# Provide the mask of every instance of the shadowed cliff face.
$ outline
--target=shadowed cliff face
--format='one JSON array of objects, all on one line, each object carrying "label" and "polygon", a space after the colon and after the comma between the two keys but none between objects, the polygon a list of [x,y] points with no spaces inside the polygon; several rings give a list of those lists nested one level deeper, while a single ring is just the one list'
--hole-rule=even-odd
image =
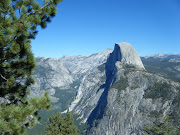
[{"label": "shadowed cliff face", "polygon": [[125,65],[117,61],[115,65],[116,67],[116,72],[114,76],[115,79],[109,88],[108,93],[106,96],[106,106],[104,110],[102,118],[97,120],[93,126],[90,130],[89,134],[92,135],[141,135],[143,131],[143,127],[148,124],[152,124],[154,122],[163,120],[166,116],[170,115],[174,117],[172,122],[177,126],[179,125],[179,121],[176,119],[179,118],[180,114],[178,103],[178,96],[180,92],[180,87],[179,83],[175,83],[156,75],[145,72],[147,71],[137,69],[137,68]]},{"label": "shadowed cliff face", "polygon": [[[114,50],[108,49],[100,53],[89,56],[67,56],[60,59],[44,58],[36,58],[39,65],[34,75],[36,79],[36,84],[32,88],[32,95],[38,96],[46,90],[49,91],[55,106],[52,108],[58,110],[64,108],[62,111],[68,106],[69,102],[73,100],[70,106],[70,108],[76,115],[81,123],[85,123],[86,122],[90,124],[89,135],[140,135],[145,124],[151,124],[156,121],[162,120],[166,116],[170,114],[173,118],[174,125],[178,125],[180,118],[180,108],[178,108],[180,103],[179,97],[180,93],[180,85],[157,75],[149,73],[145,70],[143,65],[137,53],[131,45],[127,43],[119,43],[115,45]],[[69,101],[68,97],[72,98]],[[75,94],[77,90],[77,94]]]},{"label": "shadowed cliff face", "polygon": [[[104,90],[96,106],[88,118],[88,120],[87,121],[90,126],[90,129],[93,125],[93,123],[95,120],[102,119],[104,114],[104,111],[107,105],[107,101],[108,91],[111,85],[115,79],[116,69],[115,65],[116,61],[120,61],[121,60],[121,56],[120,49],[118,48],[116,48],[114,52],[113,50],[113,53],[111,53],[105,65],[105,72],[106,80],[104,85],[103,83],[100,87],[104,86]],[[116,59],[111,59],[114,58]]]},{"label": "shadowed cliff face", "polygon": [[122,42],[124,43],[117,43],[115,44],[115,48],[114,50],[115,56],[118,62],[119,60],[121,63],[134,65],[135,67],[140,69],[144,69],[144,66],[136,50],[128,43]]},{"label": "shadowed cliff face", "polygon": [[90,72],[84,77],[80,87],[82,96],[79,101],[73,109],[74,113],[78,114],[80,118],[82,123],[87,122],[90,126],[88,134],[92,135],[139,135],[142,133],[144,125],[151,124],[157,120],[161,120],[167,115],[175,111],[171,105],[176,98],[178,91],[179,84],[171,82],[159,76],[152,74],[146,72],[142,63],[137,53],[130,44],[124,43],[120,44],[115,44],[115,49],[109,56],[106,63],[100,66],[93,71]]},{"label": "shadowed cliff face", "polygon": [[106,79],[105,84],[103,84],[105,87],[103,92],[96,106],[88,118],[88,120],[87,121],[91,128],[92,126],[92,125],[95,120],[102,119],[104,114],[105,109],[107,105],[107,100],[108,92],[110,87],[116,80],[116,72],[117,74],[116,62],[118,61],[124,64],[131,64],[135,66],[140,69],[144,69],[144,67],[140,59],[138,54],[137,53],[131,45],[127,43],[121,43],[117,44],[116,42],[114,49],[114,50],[110,55],[107,60],[105,68],[106,75]]},{"label": "shadowed cliff face", "polygon": [[[86,89],[90,91],[89,87],[92,90],[96,88],[93,87],[93,81],[97,82],[102,81],[103,83],[104,79],[105,78],[101,78],[102,74],[101,70],[104,70],[104,67],[99,65],[101,65],[107,61],[108,54],[112,52],[112,49],[107,49],[103,51],[89,56],[66,56],[59,59],[53,58],[38,57],[36,59],[38,66],[35,72],[34,71],[34,76],[36,80],[36,83],[32,86],[31,87],[31,95],[29,96],[39,96],[43,95],[45,91],[48,91],[51,97],[53,106],[51,110],[52,111],[46,111],[40,112],[42,119],[41,126],[40,124],[31,130],[35,131],[29,133],[31,134],[38,135],[36,134],[35,134],[36,130],[38,134],[43,134],[45,123],[47,124],[48,118],[47,116],[54,115],[55,112],[60,111],[64,111],[68,108],[70,103],[74,101],[71,105],[72,109],[77,104],[83,95],[81,95],[81,89],[82,91]],[[98,71],[92,76],[96,76],[100,75],[96,79],[95,77],[91,78],[89,77],[89,73],[95,70]],[[101,94],[103,87],[103,85],[99,90],[99,95]],[[3,102],[3,99],[0,98],[0,102]],[[97,68],[98,66],[99,70],[96,70]],[[86,95],[86,98],[88,98],[88,95]],[[94,99],[93,101],[97,100],[98,99]],[[93,104],[93,102],[89,104]],[[89,78],[89,80],[86,79]]]}]

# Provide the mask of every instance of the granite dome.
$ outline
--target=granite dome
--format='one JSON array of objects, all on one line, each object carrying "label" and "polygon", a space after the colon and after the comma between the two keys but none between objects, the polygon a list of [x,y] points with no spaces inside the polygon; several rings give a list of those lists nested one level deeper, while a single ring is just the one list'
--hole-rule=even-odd
[{"label": "granite dome", "polygon": [[137,52],[132,46],[131,44],[124,42],[120,43],[115,43],[114,51],[112,55],[113,55],[114,59],[116,59],[116,60],[126,64],[131,64],[141,69],[144,69],[144,66]]}]

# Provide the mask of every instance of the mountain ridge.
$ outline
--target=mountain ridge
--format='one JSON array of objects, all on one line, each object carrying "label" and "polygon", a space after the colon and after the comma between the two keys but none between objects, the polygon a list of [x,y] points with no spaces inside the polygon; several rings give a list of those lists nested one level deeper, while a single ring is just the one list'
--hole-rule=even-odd
[{"label": "mountain ridge", "polygon": [[[174,102],[176,90],[180,83],[176,83],[155,74],[148,73],[148,65],[146,62],[145,66],[146,70],[144,70],[144,66],[141,65],[139,69],[136,63],[131,63],[127,62],[129,58],[134,58],[135,55],[127,55],[123,62],[120,55],[114,53],[110,48],[103,51],[89,56],[66,56],[59,59],[53,58],[45,58],[41,57],[37,58],[38,67],[35,72],[34,75],[37,81],[32,90],[33,96],[41,95],[46,90],[50,92],[51,97],[53,100],[53,110],[60,110],[61,112],[68,108],[76,115],[76,120],[80,121],[80,123],[89,123],[91,127],[89,129],[89,135],[93,134],[114,135],[118,133],[125,135],[129,135],[131,131],[135,134],[139,135],[145,124],[151,124],[158,119],[146,115],[158,114],[162,113],[166,115],[171,111],[173,112],[172,107],[168,105],[173,103],[166,98],[165,102],[160,100],[167,97],[160,94],[159,97],[155,96],[157,99],[153,99],[154,93],[154,85],[161,88],[165,85],[172,90],[168,91],[172,93],[171,97]],[[62,83],[53,83],[53,79]],[[135,57],[139,57],[140,63],[142,63],[138,54],[136,54]],[[124,123],[124,127],[120,124],[120,123]],[[120,48],[119,50],[115,52],[120,52]],[[126,121],[123,117],[128,119]],[[118,56],[119,58],[113,57]],[[118,117],[119,121],[116,120]]]}]

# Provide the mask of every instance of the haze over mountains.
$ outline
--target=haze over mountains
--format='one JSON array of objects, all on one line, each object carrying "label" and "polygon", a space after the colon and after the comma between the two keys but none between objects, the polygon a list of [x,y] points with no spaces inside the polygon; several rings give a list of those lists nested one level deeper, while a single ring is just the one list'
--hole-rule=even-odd
[{"label": "haze over mountains", "polygon": [[178,105],[180,101],[178,97],[180,94],[180,55],[154,55],[140,58],[138,54],[130,44],[123,42],[124,43],[115,44],[115,50],[107,49],[99,53],[88,56],[66,56],[59,59],[39,57],[37,59],[38,66],[34,74],[36,80],[36,84],[32,86],[31,96],[38,96],[43,94],[45,89],[50,92],[53,104],[53,110],[64,112],[68,108],[73,112],[80,124],[85,123],[89,125],[88,131],[84,134],[97,135],[140,135],[143,131],[143,127],[148,124],[151,124],[158,120],[163,120],[168,115],[172,116],[175,126],[180,127],[179,121],[176,119],[180,117],[180,109]]},{"label": "haze over mountains", "polygon": [[180,82],[180,54],[175,54],[177,55],[171,54],[158,54],[154,55],[151,55],[144,57],[141,58],[143,62],[143,63],[145,66],[147,71],[152,73],[156,73],[157,74],[162,75],[167,78],[171,79],[175,81]]}]

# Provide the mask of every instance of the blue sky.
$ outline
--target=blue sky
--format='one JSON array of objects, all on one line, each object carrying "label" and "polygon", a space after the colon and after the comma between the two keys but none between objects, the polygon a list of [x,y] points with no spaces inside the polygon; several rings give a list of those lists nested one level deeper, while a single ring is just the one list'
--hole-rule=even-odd
[{"label": "blue sky", "polygon": [[82,55],[90,55],[104,50],[108,48],[114,49],[114,43],[126,42],[130,43],[138,52],[140,56],[161,53],[169,53],[180,54],[180,0],[65,0],[58,5],[58,11],[56,16],[48,26],[45,30],[40,29],[36,39],[32,41],[32,49],[35,56],[52,57],[59,58],[63,56]]}]

